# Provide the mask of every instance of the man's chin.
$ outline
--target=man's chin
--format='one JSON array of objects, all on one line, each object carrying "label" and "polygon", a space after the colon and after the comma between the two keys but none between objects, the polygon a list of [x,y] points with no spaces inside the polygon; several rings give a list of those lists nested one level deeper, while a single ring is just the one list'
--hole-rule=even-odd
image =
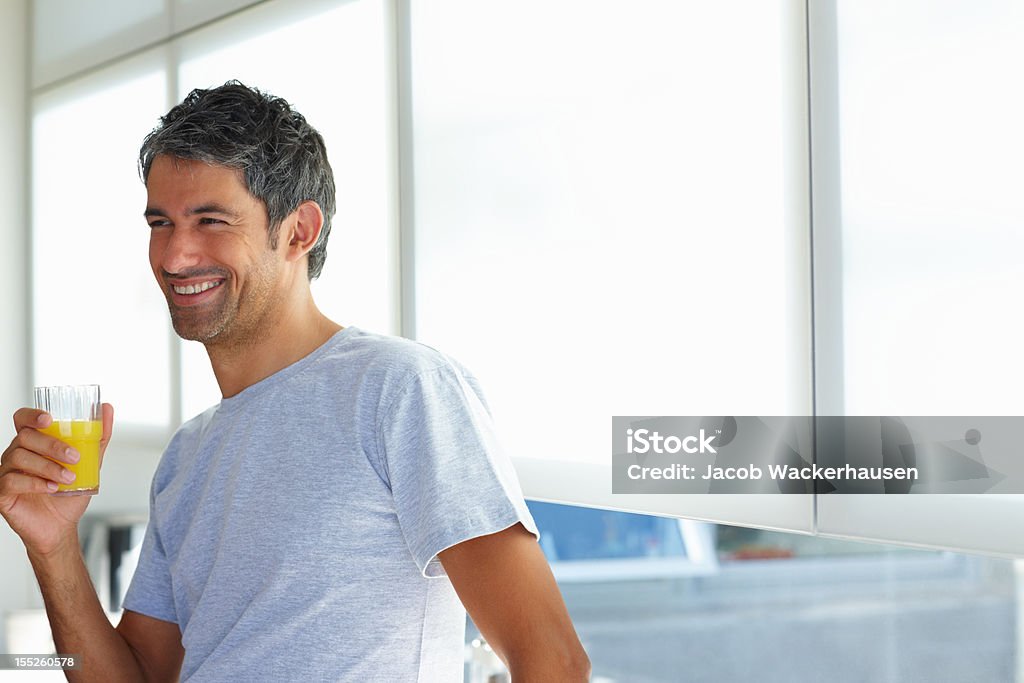
[{"label": "man's chin", "polygon": [[185,328],[178,326],[174,326],[175,332],[181,339],[189,341],[194,341],[202,343],[206,343],[210,337],[190,328]]},{"label": "man's chin", "polygon": [[222,330],[223,326],[219,326],[199,323],[198,321],[183,319],[183,317],[172,314],[171,319],[173,328],[178,336],[185,340],[201,342],[205,344],[215,339]]}]

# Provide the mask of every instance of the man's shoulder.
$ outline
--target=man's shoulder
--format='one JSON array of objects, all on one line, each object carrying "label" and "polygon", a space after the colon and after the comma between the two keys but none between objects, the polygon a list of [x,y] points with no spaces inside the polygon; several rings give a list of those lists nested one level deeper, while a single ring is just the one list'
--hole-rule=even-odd
[{"label": "man's shoulder", "polygon": [[423,397],[430,396],[438,402],[455,396],[461,392],[471,392],[484,402],[481,390],[474,374],[455,358],[427,343],[402,337],[366,332],[358,330],[350,338],[347,344],[337,346],[339,371],[349,373],[344,384],[350,387],[353,395],[372,404],[375,423],[380,425],[380,419],[391,412],[399,397],[417,394]]},{"label": "man's shoulder", "polygon": [[347,327],[337,334],[299,371],[290,374],[287,379],[265,387],[256,401],[251,396],[241,405],[218,403],[183,423],[175,432],[164,451],[156,475],[158,485],[163,484],[196,459],[199,453],[228,429],[253,420],[253,411],[270,399],[279,403],[282,397],[296,391],[320,397],[326,402],[319,408],[324,411],[344,411],[369,424],[377,424],[382,410],[418,378],[438,369],[472,379],[472,375],[456,360],[426,343],[398,336],[373,332],[354,327]]},{"label": "man's shoulder", "polygon": [[175,450],[181,443],[194,441],[200,439],[212,421],[218,410],[220,404],[215,404],[204,411],[182,423],[173,434],[165,452]]},{"label": "man's shoulder", "polygon": [[219,403],[181,424],[175,431],[164,449],[155,472],[153,482],[154,490],[158,491],[163,489],[179,470],[182,454],[193,451],[212,420],[217,411]]},{"label": "man's shoulder", "polygon": [[362,374],[369,373],[386,385],[401,384],[416,376],[441,367],[456,368],[461,371],[466,371],[455,359],[426,343],[398,336],[378,333],[354,328],[345,328],[352,331],[344,341],[335,345],[325,359],[335,364],[340,371]]}]

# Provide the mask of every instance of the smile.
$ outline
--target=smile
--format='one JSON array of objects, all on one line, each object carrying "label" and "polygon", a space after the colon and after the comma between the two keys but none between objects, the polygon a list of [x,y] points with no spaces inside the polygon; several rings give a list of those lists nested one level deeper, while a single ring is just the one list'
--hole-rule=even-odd
[{"label": "smile", "polygon": [[220,280],[215,280],[213,281],[208,281],[196,284],[197,285],[175,286],[171,286],[174,292],[181,295],[189,295],[201,293],[218,286],[224,281]]}]

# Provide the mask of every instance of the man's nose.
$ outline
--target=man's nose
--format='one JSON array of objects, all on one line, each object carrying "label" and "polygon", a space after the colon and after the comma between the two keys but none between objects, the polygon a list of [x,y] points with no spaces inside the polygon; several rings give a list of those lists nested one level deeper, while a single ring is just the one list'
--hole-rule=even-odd
[{"label": "man's nose", "polygon": [[201,264],[202,253],[200,237],[197,232],[186,226],[181,228],[176,226],[170,229],[163,251],[161,267],[167,272],[173,274],[184,272]]}]

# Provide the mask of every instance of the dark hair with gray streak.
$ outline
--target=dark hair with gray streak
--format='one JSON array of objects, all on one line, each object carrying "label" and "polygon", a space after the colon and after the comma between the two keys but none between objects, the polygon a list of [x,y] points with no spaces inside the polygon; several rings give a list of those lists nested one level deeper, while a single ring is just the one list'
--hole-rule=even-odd
[{"label": "dark hair with gray streak", "polygon": [[276,249],[281,222],[304,201],[311,200],[318,204],[324,216],[324,223],[317,242],[308,254],[308,276],[311,281],[320,275],[326,256],[326,246],[335,209],[335,185],[322,136],[286,101],[233,80],[215,88],[194,90],[178,105],[161,118],[160,123],[145,139],[140,150],[139,169],[143,182],[147,182],[152,163],[158,155],[167,155],[241,170],[249,193],[265,203],[269,220],[269,245]]}]

